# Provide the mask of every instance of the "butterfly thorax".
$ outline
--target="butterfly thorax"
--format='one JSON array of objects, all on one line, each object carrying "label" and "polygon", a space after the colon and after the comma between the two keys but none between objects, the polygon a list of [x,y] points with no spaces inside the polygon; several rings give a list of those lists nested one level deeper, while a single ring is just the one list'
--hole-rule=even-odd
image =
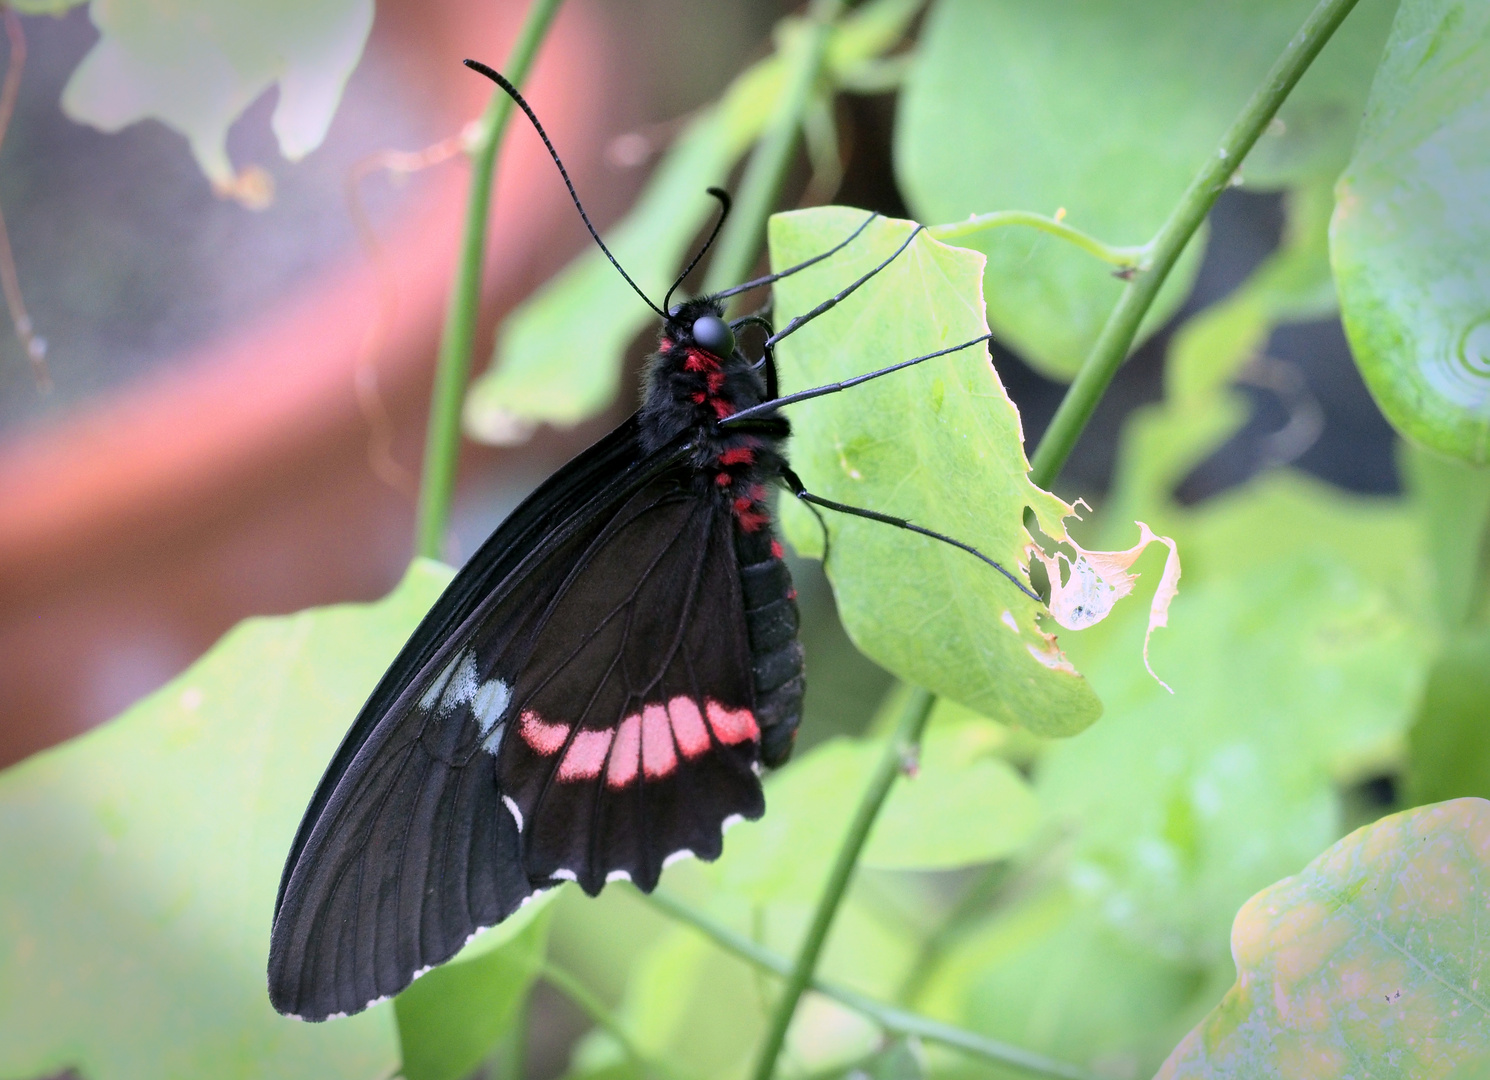
[{"label": "butterfly thorax", "polygon": [[711,488],[717,498],[729,502],[743,530],[756,531],[769,522],[765,505],[768,484],[778,476],[783,463],[778,447],[790,431],[784,417],[753,424],[750,432],[721,427],[721,421],[766,399],[766,387],[758,368],[735,347],[709,349],[697,342],[693,327],[708,316],[722,326],[723,308],[718,301],[705,297],[674,306],[662,332],[658,350],[649,361],[640,418],[647,449],[655,450],[686,436],[698,482]]}]

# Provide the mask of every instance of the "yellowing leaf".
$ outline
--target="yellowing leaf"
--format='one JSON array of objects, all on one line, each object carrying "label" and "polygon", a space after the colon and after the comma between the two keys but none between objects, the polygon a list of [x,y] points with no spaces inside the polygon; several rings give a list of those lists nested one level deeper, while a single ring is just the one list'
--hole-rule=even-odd
[{"label": "yellowing leaf", "polygon": [[1231,936],[1239,980],[1219,1006],[1181,1042],[1159,1073],[1158,1080],[1224,1080],[1261,1077],[1338,1080],[1392,1077],[1465,1080],[1490,1074],[1490,810],[1485,799],[1462,799],[1398,813],[1356,831],[1313,860],[1303,871],[1258,893],[1238,912]]}]

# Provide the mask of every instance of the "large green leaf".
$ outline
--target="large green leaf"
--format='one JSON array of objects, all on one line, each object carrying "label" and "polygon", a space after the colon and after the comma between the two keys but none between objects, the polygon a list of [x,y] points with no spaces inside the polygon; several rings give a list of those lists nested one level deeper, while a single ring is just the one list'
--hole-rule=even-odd
[{"label": "large green leaf", "polygon": [[1399,813],[1358,830],[1313,860],[1303,871],[1260,892],[1237,913],[1231,946],[1239,969],[1238,982],[1215,1011],[1180,1043],[1159,1074],[1159,1080],[1217,1080],[1268,1077],[1326,1080],[1373,1077],[1469,1079],[1490,1073],[1490,997],[1482,984],[1490,974],[1485,880],[1490,876],[1490,802],[1463,799]]},{"label": "large green leaf", "polygon": [[1355,154],[1338,186],[1331,247],[1346,329],[1360,369],[1383,412],[1401,432],[1439,452],[1480,464],[1490,462],[1490,256],[1490,46],[1490,8],[1473,0],[1404,0],[1372,91]]},{"label": "large green leaf", "polygon": [[[865,866],[899,869],[946,869],[993,861],[1020,849],[1040,822],[1039,810],[1027,783],[997,753],[1007,736],[1000,726],[976,717],[930,729],[913,775],[898,780],[871,834],[861,859]],[[717,872],[725,892],[762,902],[779,898],[812,899],[819,890],[846,833],[867,779],[884,747],[883,741],[841,738],[824,743],[767,780],[765,819],[733,830]]]},{"label": "large green leaf", "polygon": [[112,132],[143,119],[156,118],[184,135],[202,172],[220,189],[231,189],[235,174],[226,149],[227,131],[240,114],[271,85],[278,84],[278,98],[271,123],[283,155],[295,161],[321,144],[335,112],[345,83],[359,60],[372,23],[373,0],[264,0],[249,5],[231,0],[190,0],[185,4],[164,4],[148,0],[93,0],[89,14],[102,36],[76,70],[63,93],[63,108],[72,119]]},{"label": "large green leaf", "polygon": [[389,597],[375,604],[339,606],[241,624],[184,674],[112,722],[0,774],[0,950],[0,1076],[38,1076],[73,1067],[91,1080],[252,1076],[372,1078],[386,1076],[398,1060],[390,1005],[344,1021],[312,1025],[277,1016],[268,1002],[265,978],[270,922],[282,863],[312,790],[347,726],[387,663],[448,580],[446,568],[420,561]]},{"label": "large green leaf", "polygon": [[[997,209],[1067,210],[1069,222],[1113,244],[1141,244],[1154,234],[1269,66],[1310,11],[1314,0],[1210,0],[1149,0],[1139,4],[1102,0],[1033,4],[1010,0],[938,0],[929,15],[902,100],[896,140],[896,172],[916,214],[924,221],[953,221]],[[1052,378],[1073,375],[1122,288],[1108,266],[1050,236],[1002,228],[976,243],[988,256],[989,322],[1028,360]],[[1248,181],[1272,187],[1326,174],[1343,163],[1393,7],[1393,0],[1364,0],[1285,105],[1276,133],[1265,136],[1243,168]],[[1203,241],[1195,242],[1173,274],[1146,322],[1151,329],[1172,313],[1188,288]]]},{"label": "large green leaf", "polygon": [[[1411,609],[1330,548],[1329,539],[1291,530],[1274,542],[1272,506],[1242,491],[1220,539],[1192,526],[1193,547],[1203,552],[1171,612],[1172,624],[1184,630],[1155,638],[1153,665],[1176,690],[1170,696],[1127,662],[1144,628],[1130,613],[1102,636],[1070,646],[1109,706],[1105,721],[1079,738],[1050,746],[1037,769],[1037,789],[1047,812],[1078,825],[1069,880],[1129,934],[1165,955],[1211,964],[1224,956],[1227,926],[1238,905],[1256,889],[1297,867],[1339,835],[1338,786],[1391,766],[1400,753],[1434,643]],[[1294,546],[1269,557],[1290,536]],[[1230,566],[1222,554],[1242,552]]]},{"label": "large green leaf", "polygon": [[[1063,502],[1029,482],[1020,421],[981,344],[849,390],[793,406],[792,463],[811,492],[843,503],[901,517],[972,544],[1017,575],[1029,537],[1022,520],[1025,507],[1033,507],[1047,535],[1062,536]],[[1097,718],[1101,706],[1079,674],[1064,662],[1035,621],[1045,608],[978,559],[943,543],[861,518],[829,513],[825,518],[832,544],[827,566],[845,628],[864,653],[906,680],[952,698],[994,719],[1055,735],[1077,732]],[[834,382],[987,334],[982,297],[983,258],[978,253],[943,245],[922,234],[893,263],[842,304],[782,341],[777,351],[784,392]],[[808,310],[884,260],[908,237],[911,223],[880,219],[840,254],[775,285],[776,324]],[[772,266],[793,265],[836,244],[863,221],[863,212],[835,207],[777,215],[769,225]],[[783,500],[782,519],[794,547],[806,554],[822,553],[817,522],[791,500]]]},{"label": "large green leaf", "polygon": [[403,1062],[402,1073],[406,1080],[461,1080],[469,1075],[523,1016],[521,1006],[544,962],[553,901],[559,895],[557,889],[541,896],[467,946],[457,958],[425,975],[396,997],[395,1004]]}]

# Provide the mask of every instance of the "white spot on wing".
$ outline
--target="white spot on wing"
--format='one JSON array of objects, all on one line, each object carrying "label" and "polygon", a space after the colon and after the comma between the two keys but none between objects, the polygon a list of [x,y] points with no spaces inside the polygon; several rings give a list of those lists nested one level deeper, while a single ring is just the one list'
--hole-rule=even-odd
[{"label": "white spot on wing", "polygon": [[483,749],[494,757],[498,755],[506,727],[506,723],[497,726],[482,742]]},{"label": "white spot on wing", "polygon": [[607,872],[606,879],[607,882],[620,881],[632,881],[631,876],[629,872],[623,869],[618,869]]},{"label": "white spot on wing", "polygon": [[460,661],[440,698],[439,713],[443,715],[453,711],[462,704],[474,701],[477,695],[479,682],[474,655],[469,652],[460,655]]},{"label": "white spot on wing", "polygon": [[458,653],[436,678],[432,681],[419,702],[419,707],[427,711],[432,710],[440,699],[441,695],[454,673],[462,657]]},{"label": "white spot on wing", "polygon": [[574,870],[566,868],[561,868],[552,872],[551,877],[558,880],[577,881],[577,875]]},{"label": "white spot on wing", "polygon": [[681,849],[672,853],[665,857],[662,863],[662,868],[666,868],[676,863],[685,859],[696,858],[695,853],[690,849]]},{"label": "white spot on wing", "polygon": [[[488,736],[504,714],[511,699],[511,688],[501,679],[493,678],[480,685],[473,697],[473,713],[483,736]],[[486,747],[489,751],[494,752],[493,747]],[[500,742],[499,734],[496,741]]]},{"label": "white spot on wing", "polygon": [[[513,818],[520,834],[522,832],[524,824],[524,818],[516,802],[510,796],[504,795],[502,797],[503,802]],[[535,892],[534,896],[539,895]]]},{"label": "white spot on wing", "polygon": [[738,813],[727,816],[723,821],[721,827],[721,833],[727,833],[731,828],[745,820],[744,816]]}]

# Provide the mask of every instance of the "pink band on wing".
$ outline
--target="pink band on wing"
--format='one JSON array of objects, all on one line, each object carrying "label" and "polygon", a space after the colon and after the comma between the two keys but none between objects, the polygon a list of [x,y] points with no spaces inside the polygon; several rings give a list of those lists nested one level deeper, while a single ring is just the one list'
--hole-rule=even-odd
[{"label": "pink band on wing", "polygon": [[558,771],[558,780],[565,781],[596,778],[605,764],[605,759],[616,730],[607,728],[596,730],[580,730],[575,733]]},{"label": "pink band on wing", "polygon": [[546,756],[556,753],[564,744],[570,730],[569,725],[547,723],[533,711],[527,710],[520,715],[520,732],[523,738],[536,753]]},{"label": "pink band on wing", "polygon": [[667,710],[676,742],[684,757],[690,759],[700,756],[710,749],[712,742],[698,706],[691,698],[678,696],[668,701]]},{"label": "pink band on wing", "polygon": [[632,782],[638,774],[641,748],[641,718],[634,714],[625,718],[618,727],[607,770],[607,784],[612,787],[621,788]]},{"label": "pink band on wing", "polygon": [[664,706],[659,704],[649,704],[644,707],[642,714],[642,758],[644,774],[649,778],[656,778],[668,775],[676,768],[677,760],[672,731],[667,712]]},{"label": "pink band on wing", "polygon": [[759,730],[752,713],[745,709],[730,709],[712,700],[707,702],[707,715],[710,726],[719,741],[727,745],[734,745],[759,738]]}]

